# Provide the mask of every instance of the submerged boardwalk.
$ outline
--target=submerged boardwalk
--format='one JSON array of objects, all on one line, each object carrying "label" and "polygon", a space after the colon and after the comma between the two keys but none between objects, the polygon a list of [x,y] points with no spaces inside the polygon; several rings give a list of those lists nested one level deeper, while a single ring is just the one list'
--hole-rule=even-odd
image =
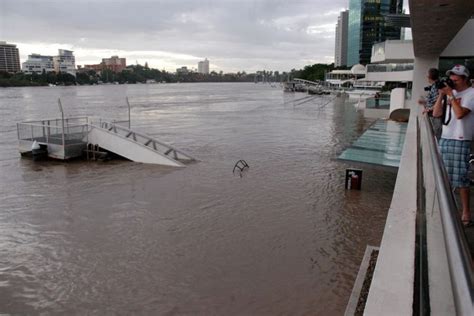
[{"label": "submerged boardwalk", "polygon": [[407,128],[407,123],[394,122],[380,119],[370,126],[359,139],[354,142],[351,147],[345,150],[337,159],[365,163],[366,163],[398,168],[400,163],[401,156]]}]

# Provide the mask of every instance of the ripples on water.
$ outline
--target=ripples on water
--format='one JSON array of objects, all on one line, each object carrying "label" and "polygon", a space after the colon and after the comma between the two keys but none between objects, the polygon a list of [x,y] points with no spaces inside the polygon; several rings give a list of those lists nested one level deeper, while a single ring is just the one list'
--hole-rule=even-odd
[{"label": "ripples on water", "polygon": [[[361,192],[344,190],[344,171],[349,165],[334,158],[370,125],[351,105],[338,100],[318,110],[328,97],[296,106],[293,101],[303,95],[286,94],[268,86],[249,84],[172,84],[166,85],[145,85],[0,89],[0,112],[2,119],[0,134],[1,203],[0,218],[0,313],[125,314],[157,314],[166,315],[197,314],[208,315],[343,314],[366,244],[379,245],[395,179],[395,173],[364,166],[364,186]],[[60,96],[67,115],[94,115],[118,120],[127,118],[126,95],[132,104],[132,124],[137,130],[147,133],[187,151],[201,160],[182,169],[138,164],[126,161],[102,162],[34,162],[18,157],[15,123],[19,121],[57,116],[56,99]],[[244,158],[251,167],[242,178],[231,173],[234,163]]]}]

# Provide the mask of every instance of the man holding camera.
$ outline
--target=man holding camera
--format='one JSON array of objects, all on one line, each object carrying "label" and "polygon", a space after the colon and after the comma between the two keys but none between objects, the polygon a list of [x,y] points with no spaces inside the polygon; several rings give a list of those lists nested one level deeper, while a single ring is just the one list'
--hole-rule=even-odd
[{"label": "man holding camera", "polygon": [[470,85],[468,69],[462,65],[456,65],[445,74],[450,78],[440,80],[438,84],[439,95],[433,109],[433,116],[438,117],[443,117],[442,121],[443,125],[441,138],[439,144],[442,157],[453,188],[459,188],[462,205],[462,221],[465,226],[470,226],[474,224],[471,218],[469,202],[470,194],[470,181],[468,173],[471,144],[474,132],[474,89]]}]

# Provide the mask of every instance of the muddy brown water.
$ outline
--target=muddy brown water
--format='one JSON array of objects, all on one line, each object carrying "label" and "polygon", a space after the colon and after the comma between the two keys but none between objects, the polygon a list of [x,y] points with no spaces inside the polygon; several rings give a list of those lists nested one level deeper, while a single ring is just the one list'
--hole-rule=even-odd
[{"label": "muddy brown water", "polygon": [[[395,172],[364,166],[363,191],[344,191],[344,170],[352,165],[335,159],[340,152],[359,136],[371,122],[343,99],[335,99],[323,108],[331,96],[322,96],[300,105],[303,94],[290,94],[264,84],[221,84],[171,84],[14,88],[0,89],[0,110],[2,121],[0,132],[0,313],[25,314],[98,314],[213,315],[338,315],[344,312],[366,245],[376,245],[380,242],[396,176]],[[132,108],[132,127],[188,152],[201,160],[181,169],[122,161],[102,162],[36,162],[20,158],[17,149],[16,122],[58,116],[57,98],[61,97],[66,115],[93,115],[118,120],[127,118],[125,95],[129,97]],[[251,168],[240,177],[231,172],[238,159],[245,159]]]}]

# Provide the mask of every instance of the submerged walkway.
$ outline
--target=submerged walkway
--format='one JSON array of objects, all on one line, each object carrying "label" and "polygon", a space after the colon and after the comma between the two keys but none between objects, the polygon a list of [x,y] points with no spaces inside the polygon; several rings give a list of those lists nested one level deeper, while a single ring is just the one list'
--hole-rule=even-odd
[{"label": "submerged walkway", "polygon": [[403,123],[379,119],[368,128],[360,138],[356,141],[338,157],[338,159],[357,162],[366,163],[398,168],[400,164],[400,161],[408,123]]}]

